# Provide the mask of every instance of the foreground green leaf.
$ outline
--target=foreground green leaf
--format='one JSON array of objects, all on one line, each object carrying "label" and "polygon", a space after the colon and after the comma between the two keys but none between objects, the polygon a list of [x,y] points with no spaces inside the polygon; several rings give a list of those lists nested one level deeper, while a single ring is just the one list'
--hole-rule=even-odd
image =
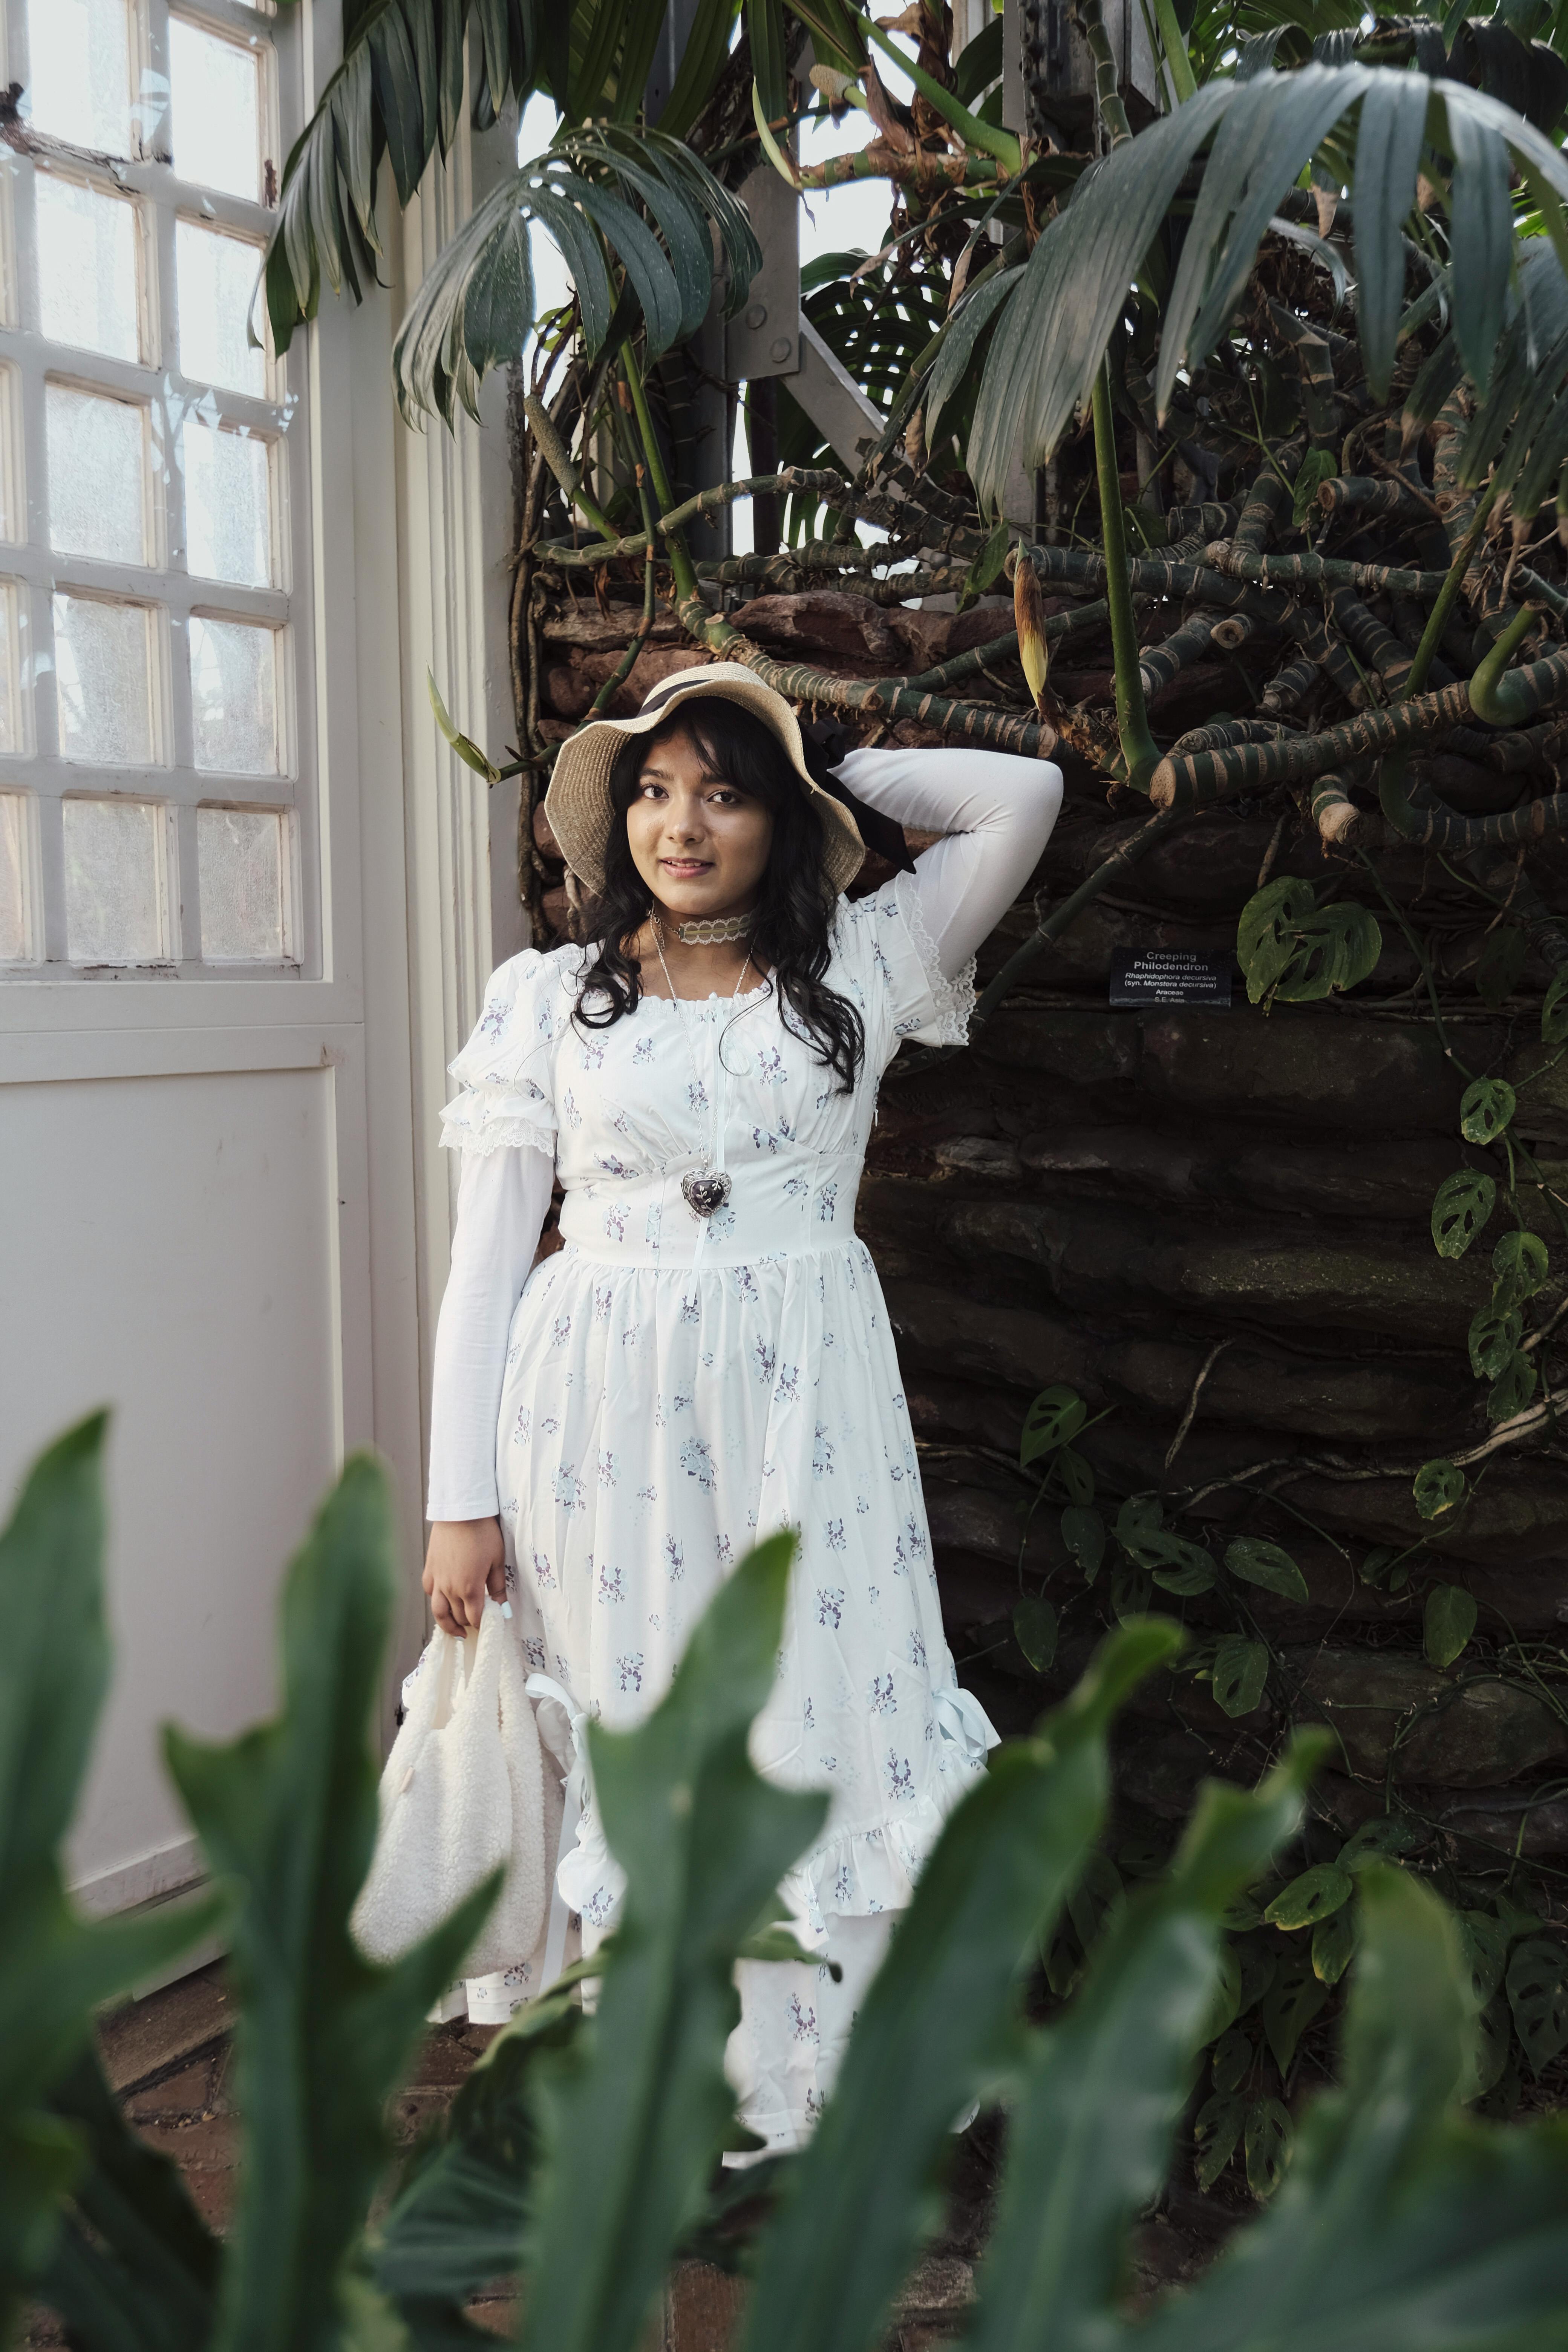
[{"label": "foreground green leaf", "polygon": [[858,2352],[875,2337],[930,2220],[952,2129],[970,2102],[983,2094],[1015,2044],[1018,1983],[1085,1863],[1104,1815],[1108,1791],[1106,1726],[1127,1693],[1175,1648],[1175,1628],[1143,1621],[1110,1638],[1076,1693],[1030,1739],[1008,1744],[950,1820],[921,1877],[913,1901],[860,2012],[837,2089],[800,2167],[786,2207],[762,2243],[743,2342],[746,2352]]},{"label": "foreground green leaf", "polygon": [[719,1590],[694,1633],[666,1699],[636,1731],[589,1730],[595,1789],[609,1845],[627,1874],[623,1909],[591,2029],[541,2075],[542,2119],[549,2166],[531,2225],[531,2272],[521,2341],[526,2352],[630,2352],[643,2328],[680,2231],[694,2219],[731,2124],[734,2099],[724,2074],[724,2046],[741,2014],[732,1973],[737,1951],[771,1905],[782,1877],[820,1831],[828,1799],[780,1789],[758,1776],[746,1752],[750,1726],[766,1700],[775,1672],[794,1538],[780,1535],[756,1549]]}]

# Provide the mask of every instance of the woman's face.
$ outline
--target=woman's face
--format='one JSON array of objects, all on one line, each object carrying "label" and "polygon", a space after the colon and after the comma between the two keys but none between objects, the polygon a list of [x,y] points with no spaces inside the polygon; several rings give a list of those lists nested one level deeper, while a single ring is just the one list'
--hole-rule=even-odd
[{"label": "woman's face", "polygon": [[720,918],[746,911],[754,905],[772,845],[773,816],[761,803],[706,772],[696,745],[683,730],[655,740],[641,761],[637,788],[626,813],[628,844],[637,869],[658,902],[677,919]]}]

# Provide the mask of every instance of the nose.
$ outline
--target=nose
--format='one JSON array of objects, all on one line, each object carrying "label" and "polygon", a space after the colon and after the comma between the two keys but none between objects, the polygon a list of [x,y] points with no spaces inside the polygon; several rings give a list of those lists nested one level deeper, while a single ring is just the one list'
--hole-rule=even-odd
[{"label": "nose", "polygon": [[694,798],[681,798],[671,801],[667,819],[667,832],[672,839],[684,843],[693,843],[704,837],[705,831],[700,803]]}]

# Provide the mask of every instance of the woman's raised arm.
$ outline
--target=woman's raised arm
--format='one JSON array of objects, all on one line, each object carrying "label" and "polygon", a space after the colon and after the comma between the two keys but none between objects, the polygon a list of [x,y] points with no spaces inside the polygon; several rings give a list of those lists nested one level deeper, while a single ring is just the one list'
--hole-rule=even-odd
[{"label": "woman's raised arm", "polygon": [[902,823],[945,836],[916,858],[914,880],[925,929],[936,944],[943,974],[951,981],[960,974],[1024,886],[1047,842],[1061,805],[1062,772],[1052,763],[1033,758],[961,748],[858,749],[835,771],[850,790],[878,811]]}]

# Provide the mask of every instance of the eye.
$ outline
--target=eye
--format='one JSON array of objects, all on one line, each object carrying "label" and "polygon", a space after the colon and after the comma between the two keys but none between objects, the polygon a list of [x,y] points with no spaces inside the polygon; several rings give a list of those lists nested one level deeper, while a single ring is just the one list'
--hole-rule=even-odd
[{"label": "eye", "polygon": [[647,800],[655,800],[665,796],[663,785],[651,780],[639,782],[639,797]]}]

